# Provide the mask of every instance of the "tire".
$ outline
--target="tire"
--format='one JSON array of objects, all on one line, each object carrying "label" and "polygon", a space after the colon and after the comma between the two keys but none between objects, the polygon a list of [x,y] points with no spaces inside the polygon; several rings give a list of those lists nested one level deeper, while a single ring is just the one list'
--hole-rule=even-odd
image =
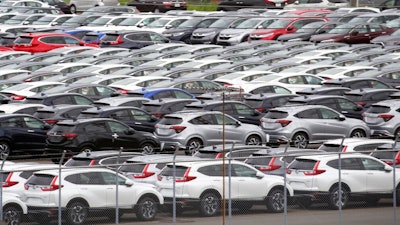
[{"label": "tire", "polygon": [[156,7],[153,12],[156,13],[161,13],[160,9],[157,7]]},{"label": "tire", "polygon": [[199,209],[200,215],[208,217],[214,216],[218,214],[221,208],[221,198],[216,194],[212,192],[206,192],[208,193],[204,193],[200,198],[200,207]]},{"label": "tire", "polygon": [[155,152],[155,145],[151,143],[147,142],[148,143],[143,143],[140,148],[141,148],[141,152],[144,154],[148,155],[156,153]]},{"label": "tire", "polygon": [[158,202],[154,199],[150,197],[142,197],[138,202],[136,207],[136,216],[139,220],[146,221],[154,220],[155,216],[156,217],[158,210]]},{"label": "tire", "polygon": [[250,135],[246,140],[246,145],[262,145],[262,141],[260,136],[256,135]]},{"label": "tire", "polygon": [[[339,188],[340,187],[336,186],[332,188],[331,189],[329,193],[328,202],[329,208],[336,210],[338,210],[340,202],[339,201]],[[341,200],[341,207],[344,208],[347,206],[350,197],[349,192],[346,188],[342,186],[341,195],[342,195]]]},{"label": "tire", "polygon": [[5,159],[4,158],[9,156],[11,152],[11,148],[8,142],[2,141],[0,143],[0,155],[1,159]]},{"label": "tire", "polygon": [[303,149],[307,148],[309,140],[307,134],[303,132],[298,132],[300,133],[297,133],[293,136],[291,145],[298,148]]},{"label": "tire", "polygon": [[67,208],[66,219],[67,223],[71,225],[80,225],[85,223],[88,216],[88,206],[84,203],[80,201],[77,201],[70,203]]},{"label": "tire", "polygon": [[73,14],[77,13],[77,10],[75,5],[71,5],[70,8],[71,13]]},{"label": "tire", "polygon": [[20,224],[22,220],[22,215],[21,217],[22,211],[22,210],[20,207],[12,205],[6,205],[3,209],[3,219],[6,224],[11,225],[18,225]]},{"label": "tire", "polygon": [[83,146],[80,148],[80,152],[90,152],[95,151],[95,148],[92,146],[87,145]]},{"label": "tire", "polygon": [[203,147],[203,143],[200,139],[196,138],[194,138],[190,139],[187,143],[185,153],[187,155],[192,155],[196,152],[202,147]]},{"label": "tire", "polygon": [[396,129],[396,130],[393,135],[393,139],[396,140],[398,136],[400,139],[400,128]]},{"label": "tire", "polygon": [[268,211],[276,213],[279,213],[284,211],[284,206],[285,208],[284,201],[284,190],[280,188],[276,188],[276,189],[271,190],[266,200],[266,204]]},{"label": "tire", "polygon": [[352,132],[350,135],[351,138],[359,138],[366,137],[366,132],[360,129],[357,129],[353,131]]},{"label": "tire", "polygon": [[296,199],[296,204],[300,207],[304,209],[309,209],[311,206],[313,202],[312,201],[310,197],[300,197]]}]

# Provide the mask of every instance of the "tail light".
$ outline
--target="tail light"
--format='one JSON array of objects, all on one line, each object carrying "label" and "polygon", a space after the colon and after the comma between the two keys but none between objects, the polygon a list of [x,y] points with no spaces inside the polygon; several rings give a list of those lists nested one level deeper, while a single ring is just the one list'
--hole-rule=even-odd
[{"label": "tail light", "polygon": [[5,188],[13,186],[19,183],[18,181],[11,181],[11,178],[13,174],[13,172],[10,172],[7,177],[4,183],[3,184],[3,188]]},{"label": "tail light", "polygon": [[148,171],[149,165],[150,164],[146,164],[146,165],[143,170],[141,174],[139,175],[133,175],[133,177],[137,179],[141,179],[149,177],[155,174],[154,172],[150,172]]},{"label": "tail light", "polygon": [[61,185],[62,186],[55,184],[55,183],[58,177],[57,175],[56,177],[54,177],[52,181],[48,187],[41,187],[41,190],[44,191],[52,191],[59,190],[57,189],[64,187]]},{"label": "tail light", "polygon": [[62,136],[70,140],[71,140],[77,137],[79,135],[75,133],[65,133],[67,134],[63,134]]},{"label": "tail light", "polygon": [[393,118],[395,116],[391,114],[380,114],[379,117],[381,118],[386,122]]},{"label": "tail light", "polygon": [[169,128],[175,130],[176,133],[180,133],[185,129],[187,128],[184,126],[172,126]]},{"label": "tail light", "polygon": [[313,170],[310,172],[305,171],[304,174],[307,176],[312,176],[321,174],[325,172],[327,170],[322,170],[318,169],[318,167],[320,163],[320,161],[318,161],[314,166]]},{"label": "tail light", "polygon": [[89,164],[89,166],[94,166],[95,164],[95,160],[91,160]]},{"label": "tail light", "polygon": [[197,178],[193,176],[189,176],[189,173],[191,168],[188,168],[185,173],[183,177],[180,179],[176,179],[176,182],[187,182],[195,179]]},{"label": "tail light", "polygon": [[122,89],[118,89],[118,91],[122,94],[127,94],[128,92],[128,90]]},{"label": "tail light", "polygon": [[267,167],[259,167],[257,168],[261,171],[271,171],[281,168],[281,165],[274,164],[276,159],[274,156],[273,159],[272,157]]},{"label": "tail light", "polygon": [[392,160],[383,160],[386,164],[391,165],[400,165],[400,152],[398,152],[395,157],[394,161]]},{"label": "tail light", "polygon": [[256,110],[262,113],[266,111],[266,109],[261,107],[257,108],[255,108]]},{"label": "tail light", "polygon": [[366,104],[365,102],[357,102],[357,105],[364,107]]},{"label": "tail light", "polygon": [[155,117],[160,118],[165,114],[159,113],[153,113],[152,115]]},{"label": "tail light", "polygon": [[11,99],[14,100],[19,100],[17,101],[23,100],[27,97],[26,96],[16,95],[12,94],[14,95],[11,95]]},{"label": "tail light", "polygon": [[165,6],[172,6],[172,2],[163,2],[162,4]]},{"label": "tail light", "polygon": [[278,120],[275,122],[281,124],[282,127],[286,127],[288,125],[293,121],[290,120]]},{"label": "tail light", "polygon": [[44,120],[45,122],[51,125],[55,125],[58,121],[59,120],[49,119],[48,120]]},{"label": "tail light", "polygon": [[215,159],[219,159],[222,158],[222,153],[218,153],[215,158]]},{"label": "tail light", "polygon": [[346,152],[348,146],[343,146],[342,152]]}]

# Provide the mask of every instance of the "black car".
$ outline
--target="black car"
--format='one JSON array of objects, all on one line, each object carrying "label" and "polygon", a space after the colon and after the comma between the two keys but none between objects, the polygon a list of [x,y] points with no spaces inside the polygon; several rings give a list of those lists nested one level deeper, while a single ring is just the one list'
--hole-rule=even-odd
[{"label": "black car", "polygon": [[322,83],[323,86],[328,87],[347,87],[351,89],[372,88],[392,88],[390,85],[375,78],[370,78],[354,77],[350,77],[348,78],[341,78],[328,80],[324,80]]},{"label": "black car", "polygon": [[138,131],[144,131],[152,133],[154,132],[154,125],[158,122],[158,118],[154,117],[149,113],[142,109],[136,107],[128,106],[105,106],[99,107],[89,108],[81,112],[77,118],[81,119],[82,118],[111,118],[119,121],[124,123]]},{"label": "black car", "polygon": [[351,90],[350,88],[344,87],[327,87],[321,86],[323,87],[315,88],[309,88],[303,89],[299,91],[296,91],[296,94],[301,95],[312,95],[316,94],[321,95],[335,95],[342,96],[347,92]]},{"label": "black car", "polygon": [[170,10],[186,10],[187,8],[187,4],[185,0],[167,0],[169,1],[161,0],[133,0],[125,4],[128,6],[134,6],[141,12],[156,12],[154,13],[166,12]]},{"label": "black car", "polygon": [[248,105],[242,102],[238,101],[231,101],[233,100],[225,101],[220,100],[218,101],[204,101],[196,102],[189,104],[184,108],[187,110],[200,110],[217,111],[224,112],[229,115],[242,122],[251,124],[260,125],[260,120],[265,114],[260,112]]},{"label": "black car", "polygon": [[333,109],[341,113],[347,117],[351,118],[362,119],[362,114],[366,109],[366,108],[347,98],[342,96],[330,95],[306,95],[290,99],[286,105],[323,105]]},{"label": "black car", "polygon": [[183,110],[187,105],[198,101],[198,100],[194,99],[190,99],[168,98],[161,98],[163,99],[151,100],[148,102],[143,103],[142,109],[148,112],[157,118],[161,118],[166,114],[172,113]]},{"label": "black car", "polygon": [[46,142],[46,152],[54,158],[60,157],[63,151],[65,150],[70,153],[79,153],[83,151],[116,150],[119,150],[144,153],[149,154],[153,153],[160,149],[160,144],[154,135],[147,132],[137,131],[122,122],[113,119],[105,118],[93,118],[89,119],[65,120],[59,122],[48,131]]},{"label": "black car", "polygon": [[366,88],[362,89],[358,89],[347,92],[344,96],[362,106],[366,108],[370,107],[373,103],[376,103],[380,101],[385,100],[391,99],[391,95],[400,93],[400,90],[396,89],[389,89],[383,88],[385,89],[373,88]]},{"label": "black car", "polygon": [[100,41],[100,47],[118,47],[132,49],[139,49],[146,46],[155,44],[160,43],[167,43],[171,42],[171,40],[158,33],[150,31],[124,31],[120,32],[110,32],[105,34]]},{"label": "black car", "polygon": [[245,98],[244,103],[248,104],[248,105],[257,110],[260,112],[265,113],[270,109],[284,105],[291,99],[299,96],[300,95],[292,94],[268,93],[261,93],[259,94],[254,94],[249,96]]},{"label": "black car", "polygon": [[37,153],[42,154],[45,146],[46,134],[50,127],[51,126],[34,117],[29,115],[23,114],[4,114],[0,116],[0,155],[8,155],[14,157],[18,152],[20,156],[26,154]]},{"label": "black car", "polygon": [[220,18],[218,17],[194,17],[188,20],[187,20],[176,27],[167,30],[162,32],[162,36],[163,35],[171,40],[177,41],[181,41],[190,44],[190,38],[194,30],[198,29],[199,28],[206,28],[208,27],[217,20]]},{"label": "black car", "polygon": [[86,84],[75,83],[71,84],[67,84],[63,85],[53,88],[48,89],[42,93],[48,94],[61,93],[77,93],[85,96],[93,100],[93,101],[98,100],[102,98],[119,96],[121,94],[117,90],[107,86],[98,84]]},{"label": "black car", "polygon": [[56,105],[44,107],[37,110],[33,115],[35,117],[51,125],[53,125],[62,120],[71,119],[76,119],[81,112],[82,111],[93,107],[94,106],[86,105],[72,105],[68,104],[64,105],[65,104],[61,105]]},{"label": "black car", "polygon": [[61,93],[40,93],[26,98],[24,103],[28,103],[41,104],[48,106],[65,104],[78,105],[91,105],[93,104],[93,100],[81,94],[77,93],[65,93],[59,92]]},{"label": "black car", "polygon": [[59,9],[65,14],[70,14],[72,13],[70,9],[70,5],[65,2],[66,1],[60,0],[38,0],[46,3],[47,3],[51,6],[52,6]]},{"label": "black car", "polygon": [[296,1],[294,0],[286,0],[281,2],[275,3],[275,1],[263,0],[220,0],[218,4],[217,10],[220,11],[236,11],[240,9],[247,8],[263,8],[261,9],[270,8],[283,8],[285,5],[294,3]]}]

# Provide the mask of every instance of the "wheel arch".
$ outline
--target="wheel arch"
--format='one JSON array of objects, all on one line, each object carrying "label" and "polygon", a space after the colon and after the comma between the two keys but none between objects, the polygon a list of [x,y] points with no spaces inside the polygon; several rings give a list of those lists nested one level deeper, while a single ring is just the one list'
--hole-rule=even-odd
[{"label": "wheel arch", "polygon": [[[351,188],[350,187],[347,183],[343,182],[341,182],[342,188],[343,189],[347,189],[345,190],[349,191],[349,193],[351,192]],[[330,193],[333,189],[334,188],[339,186],[339,182],[335,182],[337,183],[332,184],[329,189],[329,191]]]},{"label": "wheel arch", "polygon": [[74,198],[69,201],[66,206],[67,208],[70,207],[71,204],[77,202],[81,202],[87,206],[88,207],[90,207],[90,205],[87,200],[81,197],[76,197],[78,198]]},{"label": "wheel arch", "polygon": [[8,203],[7,203],[3,205],[3,209],[10,206],[10,207],[14,207],[17,208],[20,212],[21,210],[21,214],[27,214],[28,212],[27,207],[24,207],[19,204],[15,202],[10,202]]},{"label": "wheel arch", "polygon": [[209,189],[205,189],[204,192],[203,190],[199,196],[199,199],[203,198],[201,197],[208,193],[213,193],[217,195],[218,195],[219,198],[223,198],[222,197],[221,193],[217,190],[216,189],[208,188]]}]

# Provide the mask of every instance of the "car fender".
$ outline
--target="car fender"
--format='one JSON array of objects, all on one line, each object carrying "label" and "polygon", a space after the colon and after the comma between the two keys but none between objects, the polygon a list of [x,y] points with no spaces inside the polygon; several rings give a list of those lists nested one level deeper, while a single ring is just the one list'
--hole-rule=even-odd
[{"label": "car fender", "polygon": [[3,195],[2,203],[3,207],[7,206],[9,204],[15,204],[19,206],[22,210],[23,214],[27,214],[28,212],[27,206],[26,205],[23,201],[18,198],[16,194],[12,193],[7,193],[7,195]]}]

